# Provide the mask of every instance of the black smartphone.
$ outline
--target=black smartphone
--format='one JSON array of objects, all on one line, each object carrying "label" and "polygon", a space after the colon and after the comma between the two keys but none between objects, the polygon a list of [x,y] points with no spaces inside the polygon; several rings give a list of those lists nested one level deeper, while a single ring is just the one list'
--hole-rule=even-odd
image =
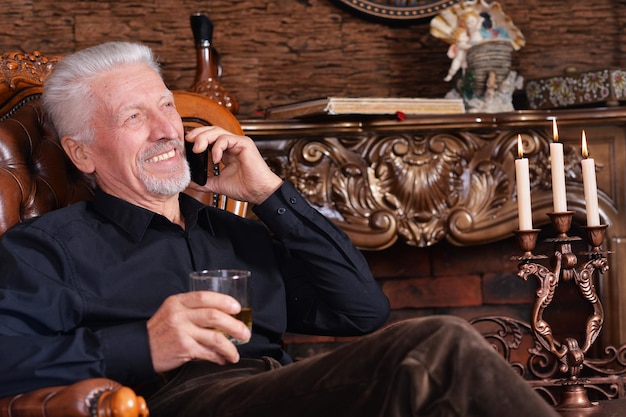
[{"label": "black smartphone", "polygon": [[209,163],[208,149],[203,152],[199,153],[194,153],[192,149],[193,147],[193,143],[185,141],[185,146],[186,158],[189,163],[191,174],[191,180],[200,185],[205,185],[207,180],[208,172],[208,161]]}]

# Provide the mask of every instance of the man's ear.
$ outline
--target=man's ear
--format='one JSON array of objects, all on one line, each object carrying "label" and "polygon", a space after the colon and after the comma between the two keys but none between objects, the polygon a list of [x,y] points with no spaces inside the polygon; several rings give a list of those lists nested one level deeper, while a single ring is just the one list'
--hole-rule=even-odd
[{"label": "man's ear", "polygon": [[66,136],[61,139],[61,143],[63,148],[76,167],[81,171],[87,174],[91,174],[96,170],[92,160],[89,146],[82,141],[73,138],[68,136]]}]

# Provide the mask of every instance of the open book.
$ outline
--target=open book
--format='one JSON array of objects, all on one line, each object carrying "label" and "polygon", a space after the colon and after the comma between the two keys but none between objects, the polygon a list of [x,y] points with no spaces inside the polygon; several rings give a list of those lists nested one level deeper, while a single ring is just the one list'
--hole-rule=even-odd
[{"label": "open book", "polygon": [[393,114],[402,113],[407,115],[412,114],[441,114],[464,113],[465,107],[462,99],[403,98],[392,98],[388,97],[382,98],[371,97],[357,98],[329,97],[304,101],[273,107],[266,109],[265,115],[267,119],[287,119],[318,115],[375,114]]}]

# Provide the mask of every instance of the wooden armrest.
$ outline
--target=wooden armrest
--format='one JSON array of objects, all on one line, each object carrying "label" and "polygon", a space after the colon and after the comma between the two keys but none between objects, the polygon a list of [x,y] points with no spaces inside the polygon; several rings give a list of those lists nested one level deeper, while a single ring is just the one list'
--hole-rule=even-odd
[{"label": "wooden armrest", "polygon": [[141,396],[137,396],[133,390],[109,379],[101,378],[94,378],[81,381],[71,385],[45,388],[26,393],[0,399],[0,417],[138,417],[148,417],[149,413],[145,400]]}]

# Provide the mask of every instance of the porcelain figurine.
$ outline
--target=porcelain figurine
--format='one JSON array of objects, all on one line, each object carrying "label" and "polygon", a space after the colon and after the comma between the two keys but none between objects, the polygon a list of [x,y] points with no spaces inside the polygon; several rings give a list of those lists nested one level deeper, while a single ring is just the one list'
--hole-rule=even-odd
[{"label": "porcelain figurine", "polygon": [[452,61],[444,81],[449,82],[455,80],[454,88],[447,97],[458,96],[464,98],[467,111],[482,111],[497,112],[513,110],[512,97],[514,89],[522,87],[523,78],[511,69],[511,54],[525,46],[525,38],[521,32],[503,11],[499,3],[480,0],[467,0],[444,10],[430,22],[430,34],[450,44],[447,54]]}]

